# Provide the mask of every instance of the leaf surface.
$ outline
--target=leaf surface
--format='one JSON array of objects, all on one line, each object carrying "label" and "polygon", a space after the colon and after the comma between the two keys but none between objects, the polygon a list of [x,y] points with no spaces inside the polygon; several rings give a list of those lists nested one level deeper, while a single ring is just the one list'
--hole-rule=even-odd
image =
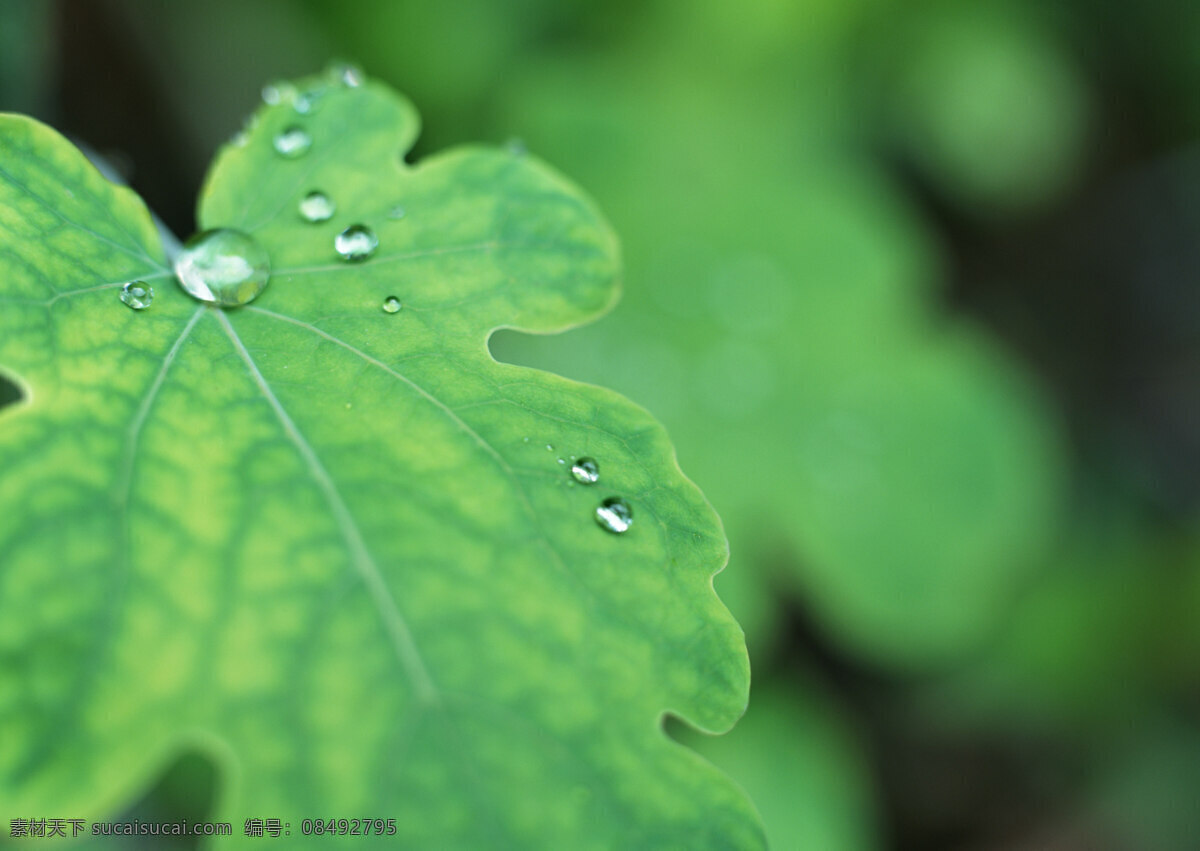
[{"label": "leaf surface", "polygon": [[[237,846],[244,817],[282,818],[298,846],[301,818],[396,818],[398,835],[377,841],[405,847],[758,848],[762,832],[742,795],[716,771],[662,734],[661,715],[671,711],[705,730],[727,729],[744,709],[749,671],[740,632],[710,588],[727,550],[717,516],[679,469],[665,432],[643,411],[612,392],[493,361],[486,340],[497,326],[556,332],[596,316],[615,299],[616,240],[582,193],[541,163],[507,151],[463,147],[410,166],[400,159],[418,131],[412,106],[380,86],[307,81],[313,108],[301,115],[289,97],[260,111],[242,138],[219,153],[200,200],[199,225],[246,230],[269,252],[273,277],[254,303],[229,311],[197,303],[176,286],[146,210],[131,192],[107,183],[54,131],[18,116],[0,118],[0,364],[26,392],[0,414],[0,792],[9,815],[59,813],[97,818],[129,800],[183,747],[202,751],[220,768],[216,819],[233,820]],[[363,223],[378,233],[379,250],[362,264],[341,261],[333,240],[346,226]],[[593,521],[598,502],[611,494],[627,498],[635,515],[629,532],[610,535]],[[304,222],[296,205],[312,189],[327,192],[338,209],[325,223]],[[312,136],[311,151],[292,159],[276,154],[273,138],[296,125]],[[136,312],[119,301],[119,286],[135,278],[155,286],[154,304]],[[580,455],[598,459],[600,483],[575,484],[566,469]],[[394,314],[381,309],[389,295],[404,305]]]}]

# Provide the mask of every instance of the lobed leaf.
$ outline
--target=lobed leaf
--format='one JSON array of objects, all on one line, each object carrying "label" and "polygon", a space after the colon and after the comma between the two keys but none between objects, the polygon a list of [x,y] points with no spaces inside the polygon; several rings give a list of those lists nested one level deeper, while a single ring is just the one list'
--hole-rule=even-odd
[{"label": "lobed leaf", "polygon": [[[396,818],[399,835],[375,840],[404,847],[749,848],[763,844],[754,811],[729,781],[661,731],[667,711],[710,731],[728,728],[744,710],[749,671],[740,631],[710,588],[727,550],[717,516],[679,469],[665,432],[644,411],[609,391],[492,360],[486,341],[496,327],[557,331],[599,315],[616,297],[617,241],[581,192],[532,157],[470,146],[409,166],[400,157],[418,131],[413,107],[381,86],[303,80],[309,112],[298,112],[290,95],[260,111],[241,139],[220,152],[200,199],[199,225],[247,231],[269,252],[272,280],[255,302],[229,311],[194,301],[175,285],[147,211],[132,192],[109,184],[59,135],[25,117],[0,117],[0,363],[28,392],[0,416],[0,816],[100,816],[129,800],[184,748],[209,755],[221,773],[215,819],[233,821],[236,846],[244,817],[279,818],[291,826],[289,845],[363,846],[364,837],[299,837],[301,818]],[[376,230],[380,248],[365,263],[345,263],[333,248],[336,234],[358,222]],[[598,502],[613,494],[630,501],[635,523],[624,535],[609,534],[593,521]],[[332,219],[312,224],[298,214],[299,199],[319,188],[337,203]],[[151,307],[134,312],[118,300],[119,287],[136,278],[156,288]],[[281,158],[272,140],[294,124],[313,138],[303,157]],[[598,459],[600,483],[575,484],[565,468],[580,455]],[[389,295],[403,304],[395,314],[381,309]]]}]

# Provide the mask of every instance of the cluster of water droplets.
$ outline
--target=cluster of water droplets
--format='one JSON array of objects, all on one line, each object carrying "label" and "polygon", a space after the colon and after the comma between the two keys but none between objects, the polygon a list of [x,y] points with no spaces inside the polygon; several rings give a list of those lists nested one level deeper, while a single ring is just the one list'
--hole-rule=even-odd
[{"label": "cluster of water droplets", "polygon": [[[623,497],[612,496],[603,500],[594,511],[594,519],[599,526],[610,533],[621,534],[629,530],[633,524],[633,514],[631,506]],[[573,482],[588,486],[598,483],[600,479],[599,463],[593,458],[585,456],[578,458],[573,457],[569,469],[569,473]]]},{"label": "cluster of water droplets", "polygon": [[[175,273],[183,289],[198,300],[223,306],[235,306],[249,303],[264,290],[270,278],[270,262],[265,250],[249,235],[237,230],[223,228],[201,232],[186,242],[175,261]],[[297,115],[306,116],[316,111],[330,86],[359,87],[364,82],[360,71],[349,65],[335,65],[327,72],[326,83],[301,93],[292,83],[272,83],[263,89],[263,101],[272,106],[290,103]],[[358,222],[342,229],[333,239],[333,249],[344,262],[357,263],[371,259],[379,245],[378,236],[370,226]],[[633,526],[633,509],[623,497],[611,496],[602,500],[594,511],[594,521],[605,531],[620,535]],[[303,158],[313,146],[312,134],[299,123],[289,124],[271,142],[277,155],[290,160]],[[300,198],[297,208],[301,220],[317,225],[331,220],[339,209],[333,197],[315,188]],[[571,456],[569,466],[566,458],[556,459],[568,472],[571,485],[593,486],[600,481],[600,468],[595,458]],[[120,290],[120,300],[135,311],[150,307],[155,291],[143,281],[129,281]],[[403,305],[398,297],[392,294],[383,299],[381,308],[385,314],[399,314]],[[395,221],[407,215],[404,207],[397,205],[386,214]],[[511,145],[510,149],[517,157],[525,153],[522,145]],[[547,442],[546,451],[553,452],[555,447]]]},{"label": "cluster of water droplets", "polygon": [[290,104],[298,114],[311,114],[318,106],[321,99],[330,89],[338,87],[357,88],[363,85],[365,78],[361,70],[353,65],[345,63],[333,63],[326,70],[321,81],[306,90],[302,91],[289,81],[273,81],[262,88],[262,101],[271,107],[282,104]]},{"label": "cluster of water droplets", "polygon": [[[612,496],[603,500],[594,511],[594,519],[601,528],[613,534],[623,534],[633,526],[633,511],[628,501],[621,497]],[[579,457],[571,456],[569,466],[566,458],[558,457],[557,463],[567,468],[570,478],[569,485],[579,484],[589,486],[596,484],[600,479],[600,470],[598,462],[594,458],[587,456]],[[547,443],[544,449],[554,452],[554,445]],[[531,438],[525,437],[524,442],[529,443]]]},{"label": "cluster of water droplets", "polygon": [[[270,105],[291,104],[296,115],[307,116],[317,112],[325,95],[334,88],[357,88],[363,85],[364,77],[361,71],[353,65],[335,63],[327,69],[323,81],[304,91],[300,91],[290,83],[272,83],[263,89],[263,101]],[[365,223],[353,223],[337,233],[333,241],[334,252],[345,262],[357,263],[370,259],[378,249],[379,239],[374,229]],[[313,146],[313,136],[300,123],[288,125],[273,138],[273,146],[278,155],[287,159],[297,159],[306,155]],[[313,189],[300,199],[298,206],[299,215],[306,223],[317,224],[328,221],[337,213],[337,204],[329,194],[319,189]],[[397,313],[401,306],[398,298],[390,296],[384,301],[383,308],[386,313]],[[405,215],[404,207],[396,206],[387,214],[390,219],[399,219]]]}]

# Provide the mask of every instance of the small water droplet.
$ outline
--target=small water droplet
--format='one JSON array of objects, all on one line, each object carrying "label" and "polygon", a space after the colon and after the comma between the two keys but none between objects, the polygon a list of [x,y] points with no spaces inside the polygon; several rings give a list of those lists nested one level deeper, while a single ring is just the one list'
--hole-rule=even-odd
[{"label": "small water droplet", "polygon": [[319,106],[324,93],[324,89],[316,88],[298,95],[293,102],[293,108],[296,113],[304,115],[312,114],[316,112]]},{"label": "small water droplet", "polygon": [[302,157],[312,146],[312,137],[306,130],[297,126],[291,126],[279,133],[274,139],[274,148],[282,156],[288,159]]},{"label": "small water droplet", "polygon": [[525,157],[528,153],[528,147],[523,139],[514,137],[509,139],[505,144],[505,148],[509,154],[515,157]]},{"label": "small water droplet", "polygon": [[278,81],[267,84],[262,90],[262,98],[265,103],[269,105],[277,105],[287,100],[294,98],[296,92],[295,88],[291,83],[284,81]]},{"label": "small water droplet", "polygon": [[565,465],[566,462],[565,459],[560,457],[560,458],[556,459],[557,463],[561,465]]},{"label": "small water droplet", "polygon": [[530,437],[524,437],[523,440],[523,442],[528,443],[531,441]]},{"label": "small water droplet", "polygon": [[329,81],[350,88],[356,88],[362,86],[365,80],[365,76],[360,68],[348,63],[334,63],[329,66],[327,74]]},{"label": "small water droplet", "polygon": [[373,255],[378,245],[378,238],[372,229],[362,224],[355,224],[345,229],[335,237],[334,247],[337,253],[345,260],[351,262],[357,262],[365,260]]},{"label": "small water droplet", "polygon": [[311,223],[318,223],[326,221],[332,217],[336,210],[336,206],[333,200],[323,192],[314,190],[303,197],[298,205],[299,213],[304,220]]},{"label": "small water droplet", "polygon": [[249,140],[249,135],[245,129],[239,131],[230,139],[230,143],[232,146],[240,148],[245,147]]},{"label": "small water droplet", "polygon": [[402,309],[402,305],[399,299],[394,296],[389,296],[383,301],[382,308],[385,313],[394,314],[398,312]]},{"label": "small water droplet", "polygon": [[352,403],[348,401],[345,405],[345,409],[349,410],[352,409]]},{"label": "small water droplet", "polygon": [[154,298],[154,289],[142,281],[131,281],[123,285],[120,294],[120,300],[134,310],[142,310],[150,306]]},{"label": "small water droplet", "polygon": [[625,533],[633,524],[631,507],[625,500],[619,497],[611,497],[602,501],[595,511],[595,516],[597,524],[607,531],[616,534]]},{"label": "small water droplet", "polygon": [[545,443],[545,450],[553,452],[554,448],[552,444],[547,443],[546,445]]},{"label": "small water droplet", "polygon": [[406,211],[403,206],[397,205],[390,210],[388,214],[388,218],[395,220],[401,219],[406,215]]},{"label": "small water droplet", "polygon": [[599,469],[598,464],[593,458],[587,457],[579,459],[572,464],[570,472],[574,480],[583,484],[595,484],[599,479]]},{"label": "small water droplet", "polygon": [[225,306],[235,306],[249,303],[262,292],[270,279],[270,263],[266,251],[249,235],[233,229],[215,229],[198,233],[186,242],[175,261],[175,273],[183,289],[198,300]]}]

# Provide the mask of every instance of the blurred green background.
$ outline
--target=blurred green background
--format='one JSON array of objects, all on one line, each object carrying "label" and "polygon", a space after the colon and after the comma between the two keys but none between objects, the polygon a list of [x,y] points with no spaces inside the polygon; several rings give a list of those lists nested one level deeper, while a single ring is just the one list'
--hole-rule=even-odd
[{"label": "blurred green background", "polygon": [[[0,0],[0,109],[33,114],[104,154],[178,235],[191,232],[194,197],[214,149],[238,130],[268,80],[311,73],[333,58],[353,60],[415,101],[426,126],[413,158],[465,141],[522,145],[584,186],[611,218],[625,249],[625,298],[608,318],[558,338],[497,333],[495,356],[616,388],[652,411],[672,431],[683,470],[702,487],[725,521],[733,557],[715,585],[746,630],[755,676],[749,713],[731,735],[713,739],[668,727],[729,772],[755,799],[776,849],[1192,849],[1200,847],[1200,36],[1200,3],[1004,0],[546,0],[406,2]],[[201,819],[217,782],[211,765],[186,757],[130,813],[171,812]]]}]

